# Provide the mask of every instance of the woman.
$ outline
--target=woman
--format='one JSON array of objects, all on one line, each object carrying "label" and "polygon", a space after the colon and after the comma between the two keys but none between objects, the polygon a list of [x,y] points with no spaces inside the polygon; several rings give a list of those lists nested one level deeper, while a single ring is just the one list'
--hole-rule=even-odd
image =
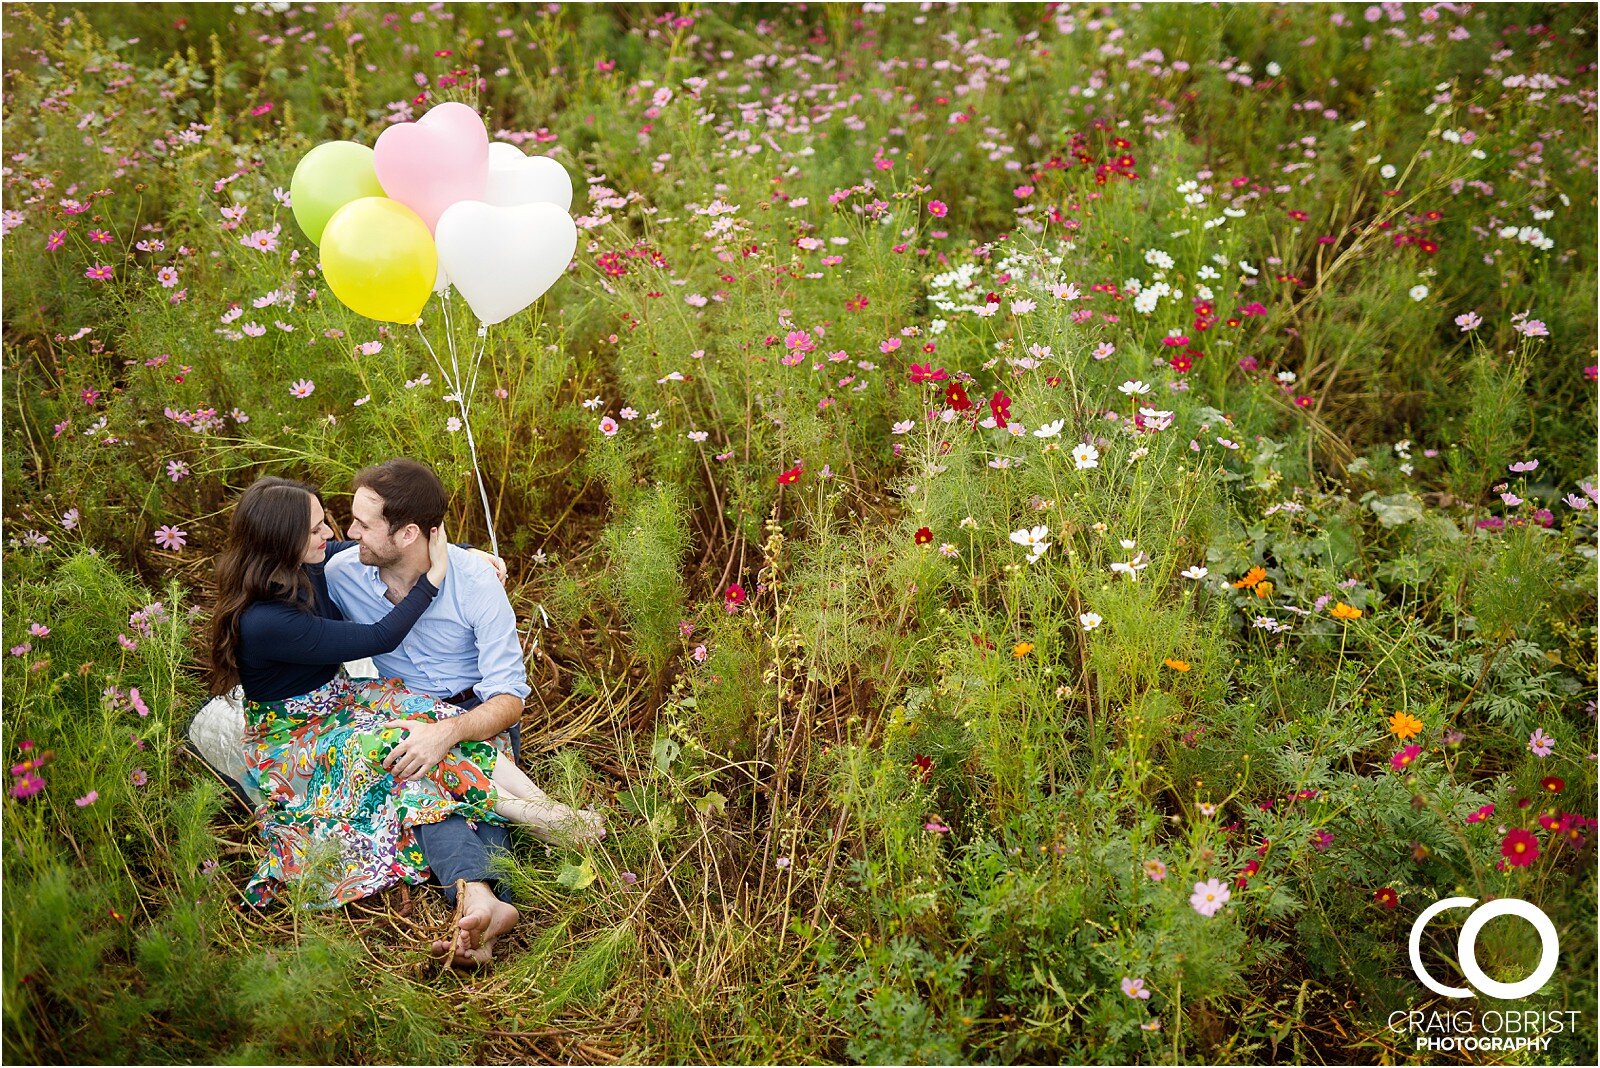
[{"label": "woman", "polygon": [[318,491],[309,485],[269,476],[254,483],[240,499],[232,518],[229,544],[218,562],[218,597],[211,624],[213,693],[241,685],[245,695],[247,775],[264,800],[257,813],[269,852],[244,891],[254,904],[274,900],[289,879],[309,873],[320,850],[337,854],[335,876],[317,888],[324,906],[336,906],[397,884],[425,882],[430,874],[410,828],[456,816],[529,824],[548,836],[558,828],[592,838],[602,835],[597,817],[550,802],[515,765],[504,734],[492,741],[465,742],[451,750],[426,778],[399,783],[380,766],[401,732],[379,730],[388,719],[437,719],[462,714],[459,707],[407,691],[397,680],[351,680],[342,662],[396,649],[438,593],[450,566],[443,528],[430,531],[430,570],[386,617],[370,625],[345,620],[329,595],[322,567],[329,556],[356,543],[334,541]]}]

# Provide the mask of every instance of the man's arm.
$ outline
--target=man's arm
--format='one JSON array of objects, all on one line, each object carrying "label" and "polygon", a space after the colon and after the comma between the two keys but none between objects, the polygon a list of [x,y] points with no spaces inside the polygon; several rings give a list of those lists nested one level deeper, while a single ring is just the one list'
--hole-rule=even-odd
[{"label": "man's arm", "polygon": [[461,741],[490,739],[520,720],[524,699],[530,693],[514,614],[505,591],[496,582],[481,578],[469,595],[475,614],[470,621],[474,631],[480,681],[473,688],[483,703],[470,711],[437,724],[391,721],[384,726],[408,726],[408,736],[387,758],[384,766],[400,779],[417,779],[439,762],[453,745]]}]

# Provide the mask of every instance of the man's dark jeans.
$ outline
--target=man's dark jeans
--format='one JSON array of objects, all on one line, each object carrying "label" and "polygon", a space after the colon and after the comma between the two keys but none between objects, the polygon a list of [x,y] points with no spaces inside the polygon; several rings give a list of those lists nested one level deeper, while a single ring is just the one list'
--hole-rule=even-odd
[{"label": "man's dark jeans", "polygon": [[[509,852],[510,835],[508,827],[481,822],[471,823],[463,816],[452,816],[440,822],[415,827],[413,831],[433,875],[433,881],[441,887],[447,900],[454,906],[456,879],[491,883],[497,898],[511,903],[510,890],[488,870],[490,857],[495,852]],[[513,754],[520,760],[520,724],[513,724],[509,730]],[[468,711],[483,702],[475,696],[457,703]]]}]

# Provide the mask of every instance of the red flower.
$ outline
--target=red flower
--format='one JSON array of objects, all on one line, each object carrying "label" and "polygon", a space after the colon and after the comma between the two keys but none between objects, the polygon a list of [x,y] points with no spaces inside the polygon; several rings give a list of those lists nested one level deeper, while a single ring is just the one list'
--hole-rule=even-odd
[{"label": "red flower", "polygon": [[798,482],[801,476],[802,470],[798,464],[777,476],[777,483],[780,485],[789,485]]},{"label": "red flower", "polygon": [[1517,828],[1508,832],[1502,842],[1501,850],[1502,856],[1513,866],[1528,867],[1539,855],[1538,841],[1535,835],[1525,829]]},{"label": "red flower", "polygon": [[918,529],[914,535],[914,542],[918,545],[923,545],[931,543],[933,539],[933,535],[929,527],[923,526]]},{"label": "red flower", "polygon": [[1398,902],[1398,895],[1391,887],[1384,887],[1376,892],[1374,896],[1376,901],[1384,908],[1390,910],[1397,908]]},{"label": "red flower", "polygon": [[1011,399],[998,389],[989,401],[989,407],[995,419],[997,428],[1004,429],[1008,426],[1008,419],[1010,412]]},{"label": "red flower", "polygon": [[1181,374],[1187,373],[1193,366],[1193,361],[1186,354],[1180,354],[1173,357],[1168,363],[1174,371]]},{"label": "red flower", "polygon": [[949,380],[949,372],[942,368],[934,368],[930,364],[921,364],[911,363],[909,373],[909,380],[914,384],[921,384],[927,382],[940,382]]},{"label": "red flower", "polygon": [[958,382],[950,382],[945,392],[945,400],[950,407],[959,412],[971,409],[973,406],[963,387]]},{"label": "red flower", "polygon": [[1565,785],[1564,780],[1559,777],[1553,776],[1549,776],[1541,779],[1541,785],[1547,792],[1554,793],[1558,793],[1562,791]]},{"label": "red flower", "polygon": [[931,781],[932,771],[932,761],[927,755],[918,754],[913,757],[914,768],[911,773],[912,777],[925,783]]},{"label": "red flower", "polygon": [[746,590],[738,583],[732,583],[727,587],[724,597],[725,605],[730,611],[746,601]]}]

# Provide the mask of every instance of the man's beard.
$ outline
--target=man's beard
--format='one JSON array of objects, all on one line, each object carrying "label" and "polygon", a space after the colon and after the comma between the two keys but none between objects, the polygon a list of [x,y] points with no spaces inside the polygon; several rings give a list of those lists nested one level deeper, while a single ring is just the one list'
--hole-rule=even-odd
[{"label": "man's beard", "polygon": [[358,549],[359,559],[362,564],[368,566],[375,566],[380,568],[391,567],[400,561],[401,556],[397,553],[389,554],[383,554],[371,549],[366,544],[359,544]]}]

